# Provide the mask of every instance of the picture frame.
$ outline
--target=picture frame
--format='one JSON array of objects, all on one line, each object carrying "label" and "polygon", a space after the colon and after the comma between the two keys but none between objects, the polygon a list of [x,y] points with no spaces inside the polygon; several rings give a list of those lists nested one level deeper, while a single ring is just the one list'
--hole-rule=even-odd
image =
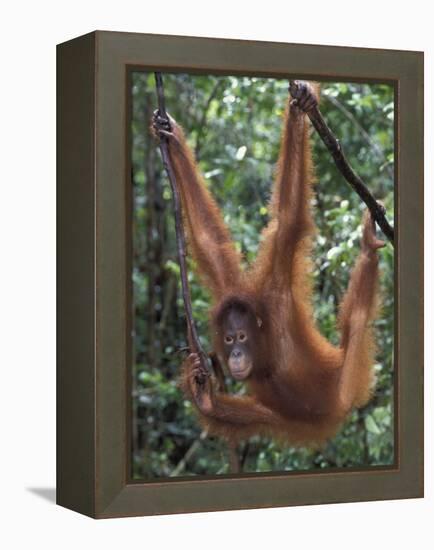
[{"label": "picture frame", "polygon": [[[57,46],[58,184],[58,343],[57,380],[57,504],[95,518],[100,518],[343,502],[423,497],[423,52],[369,49],[96,31]],[[395,465],[365,469],[229,475],[215,477],[179,478],[138,482],[130,480],[131,366],[131,214],[129,118],[130,101],[129,86],[131,71],[140,69],[194,73],[235,74],[325,80],[390,83],[395,89],[395,399]]]}]

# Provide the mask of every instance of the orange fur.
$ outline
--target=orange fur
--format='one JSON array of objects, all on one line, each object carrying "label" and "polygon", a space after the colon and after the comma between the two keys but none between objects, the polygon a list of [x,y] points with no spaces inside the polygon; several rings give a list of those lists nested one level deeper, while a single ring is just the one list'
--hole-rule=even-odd
[{"label": "orange fur", "polygon": [[377,289],[378,265],[373,224],[366,216],[362,251],[353,270],[349,286],[340,310],[339,325],[342,335],[341,346],[333,347],[318,331],[314,323],[311,301],[310,256],[312,236],[315,230],[309,204],[313,174],[306,116],[299,108],[288,105],[284,117],[280,155],[270,207],[271,219],[263,234],[263,240],[255,263],[244,272],[240,265],[240,259],[214,200],[203,182],[181,129],[172,121],[172,137],[169,141],[169,150],[182,200],[190,249],[204,282],[211,290],[215,305],[211,315],[215,350],[222,356],[221,318],[231,301],[239,301],[263,323],[255,336],[258,351],[254,359],[253,372],[246,381],[250,396],[233,396],[217,392],[212,382],[206,389],[212,397],[213,410],[201,410],[200,393],[195,385],[191,356],[183,365],[182,387],[188,397],[195,402],[201,422],[210,433],[235,441],[260,433],[277,437],[292,444],[305,445],[321,443],[334,434],[351,408],[365,404],[372,393],[373,379],[374,340],[370,326],[377,310]]}]

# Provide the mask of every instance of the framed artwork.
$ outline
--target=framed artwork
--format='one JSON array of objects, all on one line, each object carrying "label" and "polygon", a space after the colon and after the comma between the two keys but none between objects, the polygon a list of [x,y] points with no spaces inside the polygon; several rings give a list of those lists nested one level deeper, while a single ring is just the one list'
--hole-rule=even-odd
[{"label": "framed artwork", "polygon": [[58,245],[57,504],[96,518],[418,497],[423,496],[423,53],[96,31],[58,46]]}]

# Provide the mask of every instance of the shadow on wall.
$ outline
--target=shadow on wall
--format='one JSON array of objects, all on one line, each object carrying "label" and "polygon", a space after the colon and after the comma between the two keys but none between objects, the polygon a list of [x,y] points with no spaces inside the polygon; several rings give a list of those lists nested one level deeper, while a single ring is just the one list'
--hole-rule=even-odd
[{"label": "shadow on wall", "polygon": [[32,493],[54,504],[56,503],[56,489],[54,488],[29,488],[28,486],[27,490]]}]

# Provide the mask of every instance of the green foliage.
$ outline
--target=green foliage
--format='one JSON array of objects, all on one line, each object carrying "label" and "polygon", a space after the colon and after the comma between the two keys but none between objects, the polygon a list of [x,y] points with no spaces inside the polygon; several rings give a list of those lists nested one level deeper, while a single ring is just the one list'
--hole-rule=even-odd
[{"label": "green foliage", "polygon": [[[149,122],[156,103],[153,74],[135,73],[133,79],[132,158],[133,162],[134,218],[133,290],[134,294],[133,477],[138,478],[197,474],[208,475],[228,473],[228,447],[218,439],[200,437],[200,429],[192,405],[184,399],[176,383],[182,356],[179,351],[185,344],[185,323],[176,252],[171,194],[154,141],[149,134]],[[164,76],[167,109],[184,128],[209,187],[221,206],[227,223],[247,263],[256,256],[261,231],[268,219],[268,204],[281,133],[281,118],[287,98],[287,81],[246,77],[194,76],[179,74]],[[380,252],[382,311],[375,325],[378,348],[376,371],[378,382],[375,396],[363,410],[354,411],[337,436],[322,449],[296,449],[283,446],[272,440],[252,438],[246,448],[243,471],[252,472],[392,464],[394,457],[393,376],[393,327],[394,317],[393,248],[389,245]],[[318,230],[313,253],[314,303],[315,318],[322,333],[334,343],[339,343],[335,324],[338,304],[347,286],[351,268],[359,251],[360,223],[364,206],[341,176],[317,135],[312,133],[317,181],[312,205]],[[352,166],[386,207],[389,219],[393,219],[393,112],[393,88],[381,84],[323,83],[321,109],[329,125],[336,133]],[[204,345],[209,348],[208,325],[209,295],[199,283],[190,260],[190,280],[194,313]],[[242,391],[240,385],[230,383],[231,391]]]}]

